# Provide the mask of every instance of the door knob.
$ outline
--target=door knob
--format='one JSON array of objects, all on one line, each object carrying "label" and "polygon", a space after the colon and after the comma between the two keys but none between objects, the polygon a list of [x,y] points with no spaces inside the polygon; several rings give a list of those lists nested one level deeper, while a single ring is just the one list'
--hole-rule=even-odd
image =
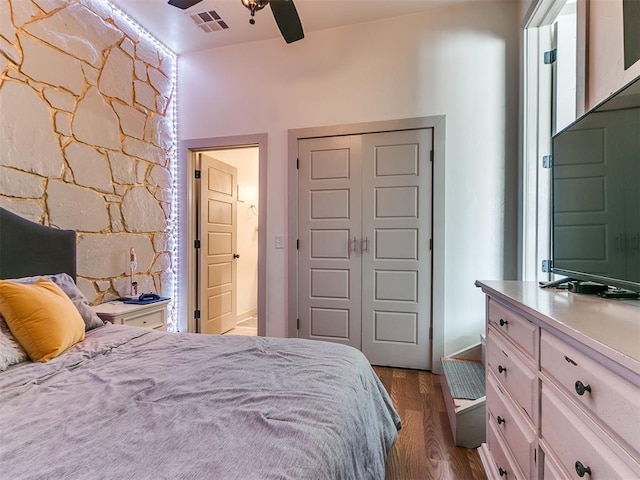
[{"label": "door knob", "polygon": [[236,253],[234,253],[233,256],[234,259],[240,258],[240,255]]}]

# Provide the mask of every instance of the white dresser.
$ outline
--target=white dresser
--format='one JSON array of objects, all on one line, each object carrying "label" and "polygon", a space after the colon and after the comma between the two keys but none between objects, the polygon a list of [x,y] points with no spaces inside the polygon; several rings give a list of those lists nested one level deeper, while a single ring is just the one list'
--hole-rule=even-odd
[{"label": "white dresser", "polygon": [[100,318],[104,321],[108,321],[115,324],[150,328],[164,331],[166,328],[166,316],[167,306],[170,300],[164,300],[153,303],[144,305],[128,304],[118,301],[107,302],[93,307]]},{"label": "white dresser", "polygon": [[540,288],[533,282],[499,281],[477,281],[486,296],[487,340],[486,361],[487,403],[486,442],[478,449],[489,479],[640,479],[640,301],[602,299],[594,296],[574,294],[561,290]]}]

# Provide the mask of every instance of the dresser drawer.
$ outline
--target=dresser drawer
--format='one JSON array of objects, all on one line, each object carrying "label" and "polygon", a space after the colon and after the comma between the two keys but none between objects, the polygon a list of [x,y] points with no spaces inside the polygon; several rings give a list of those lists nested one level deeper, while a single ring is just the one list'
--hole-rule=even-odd
[{"label": "dresser drawer", "polygon": [[150,328],[164,331],[166,328],[166,316],[167,306],[170,300],[168,299],[146,305],[132,304],[125,303],[118,301],[112,301],[94,306],[95,311],[100,318],[111,323],[132,326]]},{"label": "dresser drawer", "polygon": [[541,367],[544,373],[553,378],[567,395],[592,413],[625,441],[636,453],[640,452],[640,389],[591,358],[543,330],[541,338]]},{"label": "dresser drawer", "polygon": [[541,436],[565,470],[572,473],[576,479],[580,476],[578,470],[586,471],[591,470],[591,474],[585,478],[613,480],[638,478],[640,467],[621,447],[616,444],[593,422],[572,405],[553,385],[543,382],[542,388],[541,411]]},{"label": "dresser drawer", "polygon": [[492,372],[516,402],[529,419],[535,421],[534,412],[535,399],[537,390],[537,374],[529,363],[525,361],[509,343],[501,339],[501,335],[490,326],[487,333],[487,369]]},{"label": "dresser drawer", "polygon": [[123,324],[129,326],[143,327],[148,328],[159,329],[163,329],[165,325],[165,313],[164,309],[159,311],[156,311],[129,318],[123,319]]},{"label": "dresser drawer", "polygon": [[530,467],[535,460],[535,440],[536,436],[533,427],[529,423],[502,391],[492,372],[489,372],[487,376],[487,424],[493,424],[497,432],[501,434],[514,459],[522,471],[529,473]]},{"label": "dresser drawer", "polygon": [[539,340],[538,327],[533,324],[509,308],[490,298],[488,300],[488,318],[489,324],[493,325],[533,359],[537,358],[538,342]]},{"label": "dresser drawer", "polygon": [[487,424],[487,443],[492,457],[501,480],[508,480],[523,479],[527,478],[519,469],[500,435],[496,430],[494,424]]}]

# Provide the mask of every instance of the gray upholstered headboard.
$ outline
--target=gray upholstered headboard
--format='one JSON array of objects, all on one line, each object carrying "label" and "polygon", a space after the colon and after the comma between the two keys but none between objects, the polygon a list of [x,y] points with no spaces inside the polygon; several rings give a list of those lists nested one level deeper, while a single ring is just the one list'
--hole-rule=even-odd
[{"label": "gray upholstered headboard", "polygon": [[67,273],[76,281],[76,232],[67,230],[62,230],[37,224],[12,213],[0,207],[0,279],[60,273]]}]

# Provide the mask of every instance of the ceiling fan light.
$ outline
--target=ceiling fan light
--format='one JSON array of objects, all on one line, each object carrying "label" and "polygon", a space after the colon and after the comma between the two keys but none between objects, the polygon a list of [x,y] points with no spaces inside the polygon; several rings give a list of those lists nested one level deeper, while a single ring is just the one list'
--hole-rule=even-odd
[{"label": "ceiling fan light", "polygon": [[241,0],[241,3],[253,13],[254,12],[260,10],[266,6],[269,2],[269,0]]}]

